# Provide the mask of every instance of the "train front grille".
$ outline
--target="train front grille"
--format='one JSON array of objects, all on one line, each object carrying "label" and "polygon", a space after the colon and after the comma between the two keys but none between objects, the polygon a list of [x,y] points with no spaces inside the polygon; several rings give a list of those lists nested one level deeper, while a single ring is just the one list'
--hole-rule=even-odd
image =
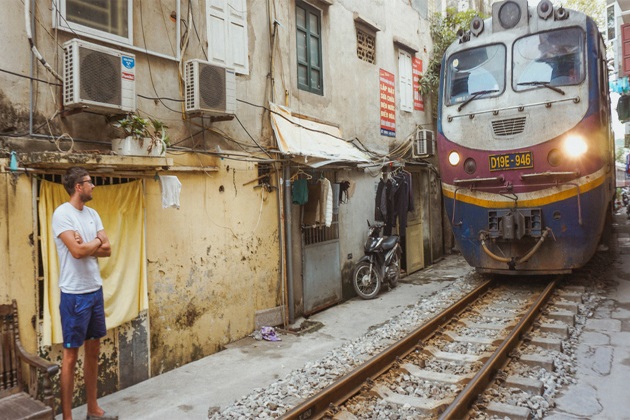
[{"label": "train front grille", "polygon": [[519,117],[515,118],[512,118],[492,121],[492,125],[493,131],[496,136],[512,136],[524,132],[526,121],[526,117]]}]

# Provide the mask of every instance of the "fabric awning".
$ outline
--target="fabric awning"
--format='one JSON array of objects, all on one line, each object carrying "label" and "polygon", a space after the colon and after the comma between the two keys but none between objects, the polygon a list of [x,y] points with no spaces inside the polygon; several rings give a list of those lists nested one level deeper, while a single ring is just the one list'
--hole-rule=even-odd
[{"label": "fabric awning", "polygon": [[304,157],[304,163],[314,167],[336,162],[370,162],[370,158],[366,154],[350,143],[343,140],[340,129],[334,126],[294,116],[288,108],[270,102],[272,127],[276,136],[279,149],[283,154]]}]

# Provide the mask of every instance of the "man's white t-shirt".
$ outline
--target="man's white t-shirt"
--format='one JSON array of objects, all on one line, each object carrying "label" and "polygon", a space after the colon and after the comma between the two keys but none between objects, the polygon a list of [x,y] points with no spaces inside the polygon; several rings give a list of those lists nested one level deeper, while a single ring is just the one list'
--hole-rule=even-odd
[{"label": "man's white t-shirt", "polygon": [[94,239],[99,231],[104,229],[100,216],[94,209],[84,206],[83,210],[78,210],[71,203],[67,202],[58,207],[53,213],[52,222],[52,227],[59,258],[60,269],[59,286],[62,292],[72,294],[90,293],[99,289],[103,285],[97,257],[89,256],[78,259],[74,258],[67,247],[59,237],[61,233],[69,230],[78,231],[85,243]]}]

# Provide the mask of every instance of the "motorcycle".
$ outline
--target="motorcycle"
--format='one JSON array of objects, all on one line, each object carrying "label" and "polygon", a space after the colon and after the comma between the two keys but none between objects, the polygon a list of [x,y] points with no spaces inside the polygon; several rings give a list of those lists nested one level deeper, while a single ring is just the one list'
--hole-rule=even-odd
[{"label": "motorcycle", "polygon": [[399,279],[401,270],[400,265],[402,250],[399,235],[394,235],[385,237],[381,236],[381,231],[383,224],[378,222],[373,225],[368,221],[368,236],[364,248],[364,255],[357,263],[354,269],[353,276],[353,285],[356,292],[362,299],[372,299],[377,296],[384,282],[388,284],[390,289],[396,287]]}]

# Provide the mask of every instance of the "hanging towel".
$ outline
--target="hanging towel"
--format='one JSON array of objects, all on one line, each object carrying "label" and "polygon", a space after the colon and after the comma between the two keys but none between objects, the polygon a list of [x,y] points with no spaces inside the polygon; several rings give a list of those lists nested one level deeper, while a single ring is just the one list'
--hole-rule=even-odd
[{"label": "hanging towel", "polygon": [[162,207],[164,208],[173,207],[179,209],[180,205],[179,198],[182,185],[177,176],[167,175],[159,175],[160,182],[160,186],[162,195]]},{"label": "hanging towel", "polygon": [[306,179],[297,179],[293,181],[292,190],[292,200],[293,204],[303,205],[308,202],[308,187]]}]

